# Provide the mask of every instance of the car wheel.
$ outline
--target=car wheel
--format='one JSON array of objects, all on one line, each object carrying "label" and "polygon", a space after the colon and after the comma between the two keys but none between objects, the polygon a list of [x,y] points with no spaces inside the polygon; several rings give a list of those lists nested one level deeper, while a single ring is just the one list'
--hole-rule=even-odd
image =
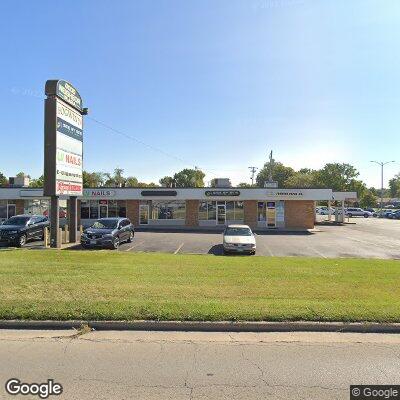
[{"label": "car wheel", "polygon": [[88,245],[81,243],[81,247],[84,249],[88,249],[90,247]]},{"label": "car wheel", "polygon": [[128,238],[127,242],[130,243],[133,241],[134,236],[133,232],[130,232],[129,238]]},{"label": "car wheel", "polygon": [[27,235],[23,234],[18,238],[17,245],[17,247],[23,247],[26,243],[26,236]]},{"label": "car wheel", "polygon": [[368,214],[364,214],[364,218],[368,218],[370,216]]},{"label": "car wheel", "polygon": [[115,237],[112,246],[113,244],[113,249],[118,249],[120,244],[120,242],[119,237]]}]

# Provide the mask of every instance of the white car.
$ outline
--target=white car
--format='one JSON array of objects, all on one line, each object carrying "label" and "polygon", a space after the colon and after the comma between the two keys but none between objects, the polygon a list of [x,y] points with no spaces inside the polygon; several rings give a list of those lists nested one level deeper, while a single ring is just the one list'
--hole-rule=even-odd
[{"label": "white car", "polygon": [[362,209],[363,208],[347,208],[345,211],[346,216],[350,217],[350,218],[354,216],[362,216],[366,218],[373,216],[373,213],[370,212]]},{"label": "white car", "polygon": [[252,231],[249,226],[245,225],[228,225],[223,234],[223,248],[224,254],[233,253],[241,253],[256,254],[256,242],[255,237]]},{"label": "white car", "polygon": [[[315,210],[317,210],[317,214],[322,215],[329,215],[329,211],[328,207],[320,207]],[[331,215],[334,215],[335,213],[335,209],[331,207],[330,209],[331,211]]]}]

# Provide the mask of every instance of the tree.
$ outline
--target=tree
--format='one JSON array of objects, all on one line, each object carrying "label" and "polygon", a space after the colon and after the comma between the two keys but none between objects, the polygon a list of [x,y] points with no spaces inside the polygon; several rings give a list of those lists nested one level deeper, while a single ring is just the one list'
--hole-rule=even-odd
[{"label": "tree", "polygon": [[310,188],[318,186],[317,177],[317,171],[309,169],[301,169],[288,178],[285,183],[285,187],[300,188]]},{"label": "tree", "polygon": [[36,188],[43,188],[44,184],[44,175],[41,175],[40,177],[36,179],[32,179],[29,184],[29,187]]},{"label": "tree", "polygon": [[135,177],[130,177],[126,178],[124,183],[125,187],[136,187],[140,186],[137,184],[139,183],[137,178]]},{"label": "tree", "polygon": [[157,184],[153,182],[149,183],[142,182],[138,182],[138,183],[137,187],[144,188],[152,188],[159,187],[159,185],[157,185]]},{"label": "tree", "polygon": [[29,179],[31,178],[30,175],[28,175],[21,171],[22,172],[17,173],[16,176],[17,177],[21,178],[28,177]]},{"label": "tree", "polygon": [[364,208],[369,207],[376,207],[378,201],[377,196],[375,196],[370,190],[366,190],[362,193],[361,197],[359,194],[359,201],[360,207]]},{"label": "tree", "polygon": [[317,176],[317,181],[319,186],[332,189],[336,191],[344,191],[349,190],[352,183],[354,187],[354,183],[359,175],[358,171],[352,165],[345,163],[327,163],[322,169],[318,171]]},{"label": "tree", "polygon": [[204,187],[204,181],[205,173],[198,169],[191,169],[187,168],[175,174],[173,178],[177,187]]},{"label": "tree", "polygon": [[204,187],[204,180],[205,174],[201,170],[197,169],[184,169],[177,173],[172,176],[166,176],[160,179],[159,182],[162,186],[167,187]]},{"label": "tree", "polygon": [[[278,187],[282,188],[286,187],[286,181],[295,174],[295,170],[293,168],[284,166],[281,162],[274,162],[273,167],[272,173],[272,177],[273,181],[278,181]],[[259,172],[256,178],[257,186],[264,187],[264,183],[269,180],[270,162],[266,162],[263,167]]]},{"label": "tree", "polygon": [[100,172],[91,172],[83,171],[83,187],[88,188],[93,188],[100,187],[104,185],[104,177],[105,179],[104,173]]},{"label": "tree", "polygon": [[125,179],[123,175],[124,170],[120,168],[115,168],[113,174],[107,173],[105,173],[106,182],[105,180],[105,186],[110,187],[123,187],[125,183]]},{"label": "tree", "polygon": [[250,188],[255,186],[253,185],[252,185],[249,183],[241,182],[243,183],[239,183],[237,186],[237,187],[242,188]]},{"label": "tree", "polygon": [[0,172],[0,186],[7,186],[8,182],[8,181],[5,175],[4,174]]},{"label": "tree", "polygon": [[169,176],[165,176],[159,180],[160,185],[164,187],[175,187],[175,181],[173,177]]},{"label": "tree", "polygon": [[390,195],[392,198],[399,197],[400,197],[400,174],[396,174],[393,178],[389,180],[389,185]]}]

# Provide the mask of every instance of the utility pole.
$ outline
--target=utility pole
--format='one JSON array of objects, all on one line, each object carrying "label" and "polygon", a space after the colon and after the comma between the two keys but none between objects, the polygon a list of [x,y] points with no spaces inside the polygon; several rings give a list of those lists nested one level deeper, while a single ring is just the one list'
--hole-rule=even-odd
[{"label": "utility pole", "polygon": [[257,167],[251,166],[252,167],[247,167],[250,169],[251,173],[251,177],[252,187],[254,184],[254,179],[255,173],[258,168]]},{"label": "utility pole", "polygon": [[381,196],[380,209],[382,212],[383,206],[383,193],[384,189],[383,184],[383,167],[388,164],[390,163],[394,163],[396,161],[379,162],[381,161],[371,161],[369,162],[375,163],[381,166]]}]

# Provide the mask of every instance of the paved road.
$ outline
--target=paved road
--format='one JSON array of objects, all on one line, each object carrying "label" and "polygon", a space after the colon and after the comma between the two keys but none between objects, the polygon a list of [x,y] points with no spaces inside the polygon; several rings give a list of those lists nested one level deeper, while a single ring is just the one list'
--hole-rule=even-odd
[{"label": "paved road", "polygon": [[[323,225],[318,225],[313,233],[276,233],[257,234],[257,254],[264,256],[300,256],[323,257],[351,257],[400,259],[400,220],[393,220],[370,218],[352,218],[349,223],[343,226]],[[222,254],[222,233],[195,232],[197,233],[181,232],[177,233],[152,231],[154,232],[137,232],[134,243],[121,245],[120,251],[142,251],[147,252],[158,251],[172,253]]]},{"label": "paved road", "polygon": [[69,336],[73,332],[57,331],[0,331],[0,398],[26,398],[30,397],[11,397],[5,393],[4,384],[10,377],[16,377],[25,382],[43,382],[52,377],[64,387],[64,394],[58,398],[71,400],[158,399],[230,399],[303,399],[312,400],[349,399],[349,384],[395,384],[400,382],[400,335],[304,333],[236,333],[118,332],[97,332],[75,337]]}]

